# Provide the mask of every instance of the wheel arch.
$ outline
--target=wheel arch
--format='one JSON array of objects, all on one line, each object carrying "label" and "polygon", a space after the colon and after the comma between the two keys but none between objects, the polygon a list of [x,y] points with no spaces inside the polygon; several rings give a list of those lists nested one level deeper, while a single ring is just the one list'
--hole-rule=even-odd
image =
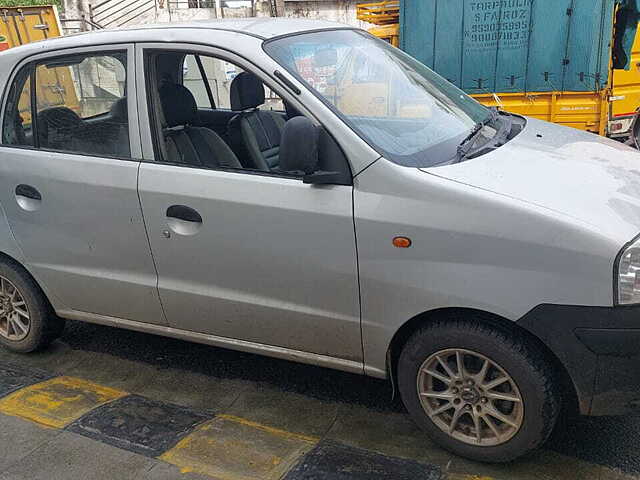
[{"label": "wheel arch", "polygon": [[50,297],[50,293],[44,288],[42,284],[31,272],[23,262],[17,259],[13,256],[9,254],[4,251],[0,250],[0,261],[5,261],[13,265],[21,270],[30,277],[42,294],[45,300],[48,304],[52,312],[56,312],[52,302]]},{"label": "wheel arch", "polygon": [[500,330],[506,334],[519,335],[534,343],[543,353],[547,361],[551,363],[558,374],[563,395],[564,406],[569,414],[576,414],[579,410],[579,404],[577,390],[569,373],[561,361],[545,343],[536,335],[515,322],[490,312],[471,308],[453,307],[447,307],[423,312],[406,321],[395,333],[389,345],[387,352],[387,371],[394,387],[394,396],[397,389],[397,365],[402,347],[411,336],[421,327],[430,322],[439,321],[473,320]]}]

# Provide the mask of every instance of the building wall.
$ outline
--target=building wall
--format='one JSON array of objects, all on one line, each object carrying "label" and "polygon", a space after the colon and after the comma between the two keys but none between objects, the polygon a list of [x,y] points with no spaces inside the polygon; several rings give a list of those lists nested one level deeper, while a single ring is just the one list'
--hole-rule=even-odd
[{"label": "building wall", "polygon": [[[199,0],[137,0],[131,8],[136,9],[133,14],[125,17],[128,25],[144,24],[156,22],[165,23],[180,23],[198,20],[208,20],[216,18],[216,8],[189,8],[190,4],[197,4]],[[367,29],[372,26],[356,19],[356,8],[357,0],[318,0],[308,1],[286,0],[285,5],[285,16],[329,20]],[[63,0],[67,18],[80,18],[84,15],[86,19],[90,19],[90,5],[93,0]],[[246,17],[251,16],[251,8],[224,8],[224,17]],[[256,5],[256,16],[270,16],[269,1],[260,0]],[[143,14],[136,14],[137,11],[145,10],[148,5],[155,5],[155,7]],[[102,17],[99,22],[103,25],[108,24],[111,19]],[[114,15],[122,16],[122,11],[117,8],[113,8]],[[66,23],[69,27],[73,26],[75,30],[79,30],[76,24]],[[213,5],[213,0],[206,0],[209,4]],[[92,29],[87,24],[84,29]],[[117,26],[117,21],[111,27]]]},{"label": "building wall", "polygon": [[301,17],[313,19],[320,19],[338,22],[362,28],[368,28],[370,24],[357,20],[356,15],[356,5],[358,2],[354,0],[335,0],[331,1],[286,1],[286,16],[291,17]]}]

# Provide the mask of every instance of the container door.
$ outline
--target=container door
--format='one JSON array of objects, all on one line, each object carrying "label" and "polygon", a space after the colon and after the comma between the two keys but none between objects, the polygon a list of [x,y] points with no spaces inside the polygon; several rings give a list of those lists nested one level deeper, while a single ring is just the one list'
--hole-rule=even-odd
[{"label": "container door", "polygon": [[56,7],[48,7],[18,8],[0,8],[0,50],[50,38],[61,36],[60,25],[57,13]]}]

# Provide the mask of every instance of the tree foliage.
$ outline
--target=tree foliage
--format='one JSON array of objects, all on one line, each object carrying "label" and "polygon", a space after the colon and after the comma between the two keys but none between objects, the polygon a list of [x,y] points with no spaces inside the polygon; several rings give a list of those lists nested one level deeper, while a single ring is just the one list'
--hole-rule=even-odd
[{"label": "tree foliage", "polygon": [[0,0],[0,8],[5,7],[11,7],[22,6],[27,7],[49,5],[55,5],[59,8],[61,8],[61,0],[7,0]]}]

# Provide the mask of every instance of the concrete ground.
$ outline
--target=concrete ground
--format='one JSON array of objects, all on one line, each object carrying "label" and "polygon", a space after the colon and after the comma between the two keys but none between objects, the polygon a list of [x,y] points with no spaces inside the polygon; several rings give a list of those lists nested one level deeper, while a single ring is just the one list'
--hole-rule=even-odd
[{"label": "concrete ground", "polygon": [[398,400],[391,400],[391,388],[386,382],[345,373],[112,328],[69,322],[63,337],[42,354],[16,355],[0,349],[0,480],[15,479],[216,479],[225,480],[274,479],[426,479],[441,480],[640,479],[640,418],[583,418],[564,422],[544,449],[509,465],[484,465],[455,457],[432,444],[411,422]]}]

